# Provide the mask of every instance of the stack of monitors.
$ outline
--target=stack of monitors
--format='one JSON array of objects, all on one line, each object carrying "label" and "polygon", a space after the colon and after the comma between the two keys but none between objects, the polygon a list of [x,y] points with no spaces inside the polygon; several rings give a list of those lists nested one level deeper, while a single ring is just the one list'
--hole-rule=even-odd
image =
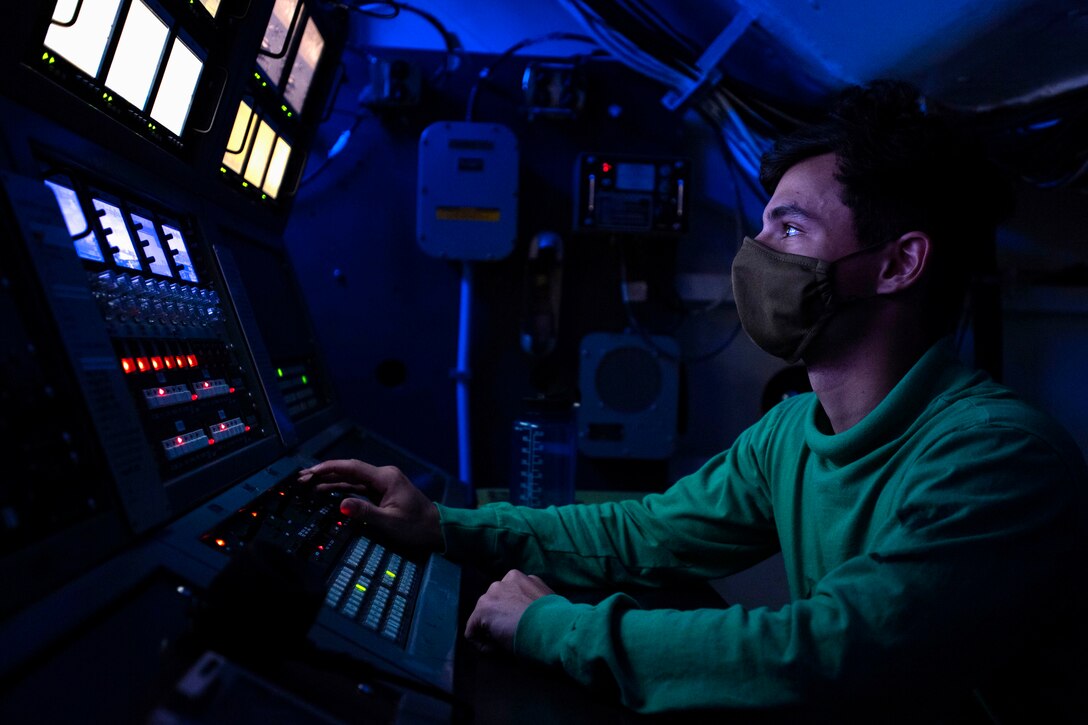
[{"label": "stack of monitors", "polygon": [[284,178],[293,149],[292,135],[297,131],[299,115],[303,114],[316,71],[325,52],[325,41],[316,23],[306,0],[276,0],[261,43],[246,96],[239,103],[221,166],[222,173],[237,178],[244,188],[253,189],[263,199],[275,199],[283,193]]},{"label": "stack of monitors", "polygon": [[[155,135],[178,143],[186,131],[190,113],[208,55],[177,22],[159,7],[142,0],[57,0],[45,38],[42,61],[49,65],[63,64],[75,70],[81,81],[99,95],[95,100],[102,105],[113,107]],[[219,8],[219,0],[202,0],[202,6],[213,18]]]}]

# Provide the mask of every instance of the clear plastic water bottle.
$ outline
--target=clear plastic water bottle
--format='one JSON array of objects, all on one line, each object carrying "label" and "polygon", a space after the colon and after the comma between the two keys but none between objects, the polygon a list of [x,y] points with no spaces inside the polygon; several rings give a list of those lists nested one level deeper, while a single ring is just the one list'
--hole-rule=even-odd
[{"label": "clear plastic water bottle", "polygon": [[512,472],[510,484],[510,499],[513,504],[539,508],[574,503],[576,459],[576,443],[573,407],[569,400],[546,398],[531,398],[524,401],[524,413],[514,421],[512,433]]}]

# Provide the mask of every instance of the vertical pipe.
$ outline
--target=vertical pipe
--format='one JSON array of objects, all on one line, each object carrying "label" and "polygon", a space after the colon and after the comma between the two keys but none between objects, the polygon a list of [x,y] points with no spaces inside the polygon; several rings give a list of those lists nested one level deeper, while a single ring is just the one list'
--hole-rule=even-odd
[{"label": "vertical pipe", "polygon": [[468,488],[470,494],[472,489],[471,476],[471,434],[469,398],[471,373],[470,365],[471,316],[473,279],[471,263],[466,261],[461,264],[461,275],[457,367],[455,373],[457,396],[458,445],[459,455],[459,478]]}]

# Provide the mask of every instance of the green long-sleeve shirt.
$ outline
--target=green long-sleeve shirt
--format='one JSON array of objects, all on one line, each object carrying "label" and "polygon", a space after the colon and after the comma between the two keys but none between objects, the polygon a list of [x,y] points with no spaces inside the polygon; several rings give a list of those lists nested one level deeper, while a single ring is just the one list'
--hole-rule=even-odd
[{"label": "green long-sleeve shirt", "polygon": [[1063,653],[1083,653],[1088,640],[1080,613],[1087,600],[1083,573],[1088,483],[1083,457],[1059,426],[984,375],[961,366],[945,344],[932,348],[869,415],[848,431],[833,435],[814,394],[784,401],[740,436],[732,447],[666,491],[637,501],[533,510],[498,503],[475,511],[439,507],[449,557],[497,567],[518,567],[558,586],[658,585],[726,576],[782,550],[793,602],[780,609],[731,607],[693,611],[643,610],[621,593],[590,607],[553,594],[534,601],[517,625],[515,652],[558,666],[583,683],[617,689],[625,705],[647,712],[711,708],[766,708],[907,700],[917,704],[979,689],[992,711],[1030,691],[1034,706],[1062,689]]}]

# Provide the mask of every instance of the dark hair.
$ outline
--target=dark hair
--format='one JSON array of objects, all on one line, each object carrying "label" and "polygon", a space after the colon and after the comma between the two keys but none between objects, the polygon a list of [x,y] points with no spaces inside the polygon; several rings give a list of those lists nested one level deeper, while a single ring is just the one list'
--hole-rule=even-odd
[{"label": "dark hair", "polygon": [[946,330],[955,325],[970,279],[980,260],[989,265],[997,223],[1012,209],[1012,186],[988,159],[981,145],[953,115],[927,107],[927,101],[913,85],[897,81],[877,81],[864,87],[851,87],[841,94],[827,120],[783,136],[763,157],[759,181],[771,194],[784,174],[799,161],[832,152],[839,158],[837,178],[844,187],[842,201],[853,212],[856,235],[864,246],[888,242],[910,231],[923,231],[932,239],[929,306],[930,318]]}]

